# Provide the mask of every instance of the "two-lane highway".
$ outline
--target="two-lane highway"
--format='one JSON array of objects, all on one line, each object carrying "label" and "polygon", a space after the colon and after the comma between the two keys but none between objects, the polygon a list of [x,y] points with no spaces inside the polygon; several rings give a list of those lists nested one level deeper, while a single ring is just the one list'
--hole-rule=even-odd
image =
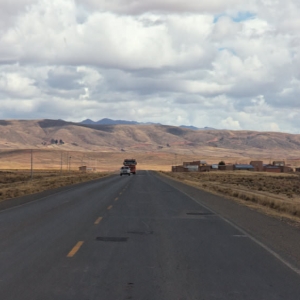
[{"label": "two-lane highway", "polygon": [[221,300],[236,299],[275,300],[279,299],[292,300],[300,299],[300,276],[295,269],[270,250],[258,242],[252,237],[200,202],[202,197],[207,200],[208,194],[200,191],[196,192],[200,200],[196,201],[178,188],[174,187],[154,172],[140,171],[136,176],[122,177],[116,175],[88,184],[74,187],[31,203],[0,212],[0,299],[7,300],[61,300],[90,300],[94,299],[113,300],[130,299],[169,300],[190,299]]}]

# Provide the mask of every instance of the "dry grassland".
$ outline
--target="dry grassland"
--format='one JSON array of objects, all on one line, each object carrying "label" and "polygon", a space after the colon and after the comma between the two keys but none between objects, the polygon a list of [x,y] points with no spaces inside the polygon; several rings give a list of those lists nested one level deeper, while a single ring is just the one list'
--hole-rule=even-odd
[{"label": "dry grassland", "polygon": [[23,171],[19,172],[13,171],[4,171],[0,172],[0,201],[31,194],[48,190],[64,186],[70,185],[95,179],[103,177],[108,175],[108,173],[82,173],[76,172],[66,173],[60,174],[60,172],[51,171],[43,170],[45,171],[40,170],[38,173],[34,173],[32,181],[30,171]]},{"label": "dry grassland", "polygon": [[[153,170],[162,172],[185,182],[207,190],[238,199],[248,204],[254,203],[280,213],[300,217],[300,180],[298,176],[247,172],[221,172],[199,173],[168,173],[173,165],[181,164],[185,161],[205,160],[209,163],[217,163],[222,160],[229,162],[248,162],[256,157],[253,152],[240,156],[236,153],[229,156],[229,149],[223,151],[212,148],[203,148],[201,153],[183,150],[176,153],[168,152],[164,149],[160,151],[131,152],[77,151],[66,151],[33,149],[33,158],[34,180],[30,181],[29,171],[31,164],[31,151],[27,149],[0,150],[0,189],[0,201],[11,198],[54,188],[100,177],[107,173],[118,172],[125,158],[134,158],[138,161],[137,170]],[[78,173],[78,167],[83,165],[94,169],[101,174],[82,174]],[[300,159],[287,159],[286,162],[294,166],[300,166]],[[270,160],[265,157],[279,158],[279,154],[261,157],[266,163]],[[64,176],[59,176],[61,168]],[[67,175],[70,168],[72,175]],[[12,172],[5,172],[5,170],[15,170]],[[42,173],[41,170],[48,170]]]},{"label": "dry grassland", "polygon": [[[69,168],[74,171],[77,171],[80,166],[87,166],[101,172],[107,172],[118,171],[122,165],[125,158],[134,158],[138,161],[137,170],[157,170],[170,171],[172,165],[181,163],[187,160],[193,160],[197,159],[198,155],[186,155],[163,152],[103,152],[81,151],[66,151],[44,150],[39,150],[35,149],[33,152],[33,166],[34,170],[46,169],[49,170],[58,171],[62,168],[66,172]],[[18,170],[29,169],[31,165],[31,151],[27,149],[20,149],[16,150],[0,150],[0,170]]]},{"label": "dry grassland", "polygon": [[[61,168],[66,172],[69,168],[76,172],[80,166],[84,165],[93,168],[100,172],[115,171],[119,170],[125,158],[134,158],[138,161],[137,170],[154,170],[171,171],[171,165],[179,165],[186,161],[201,160],[206,160],[208,164],[217,163],[222,160],[228,163],[248,163],[252,160],[258,159],[258,153],[243,153],[243,156],[228,149],[217,149],[209,147],[201,149],[201,152],[193,151],[188,151],[185,149],[177,149],[177,153],[169,152],[165,149],[158,151],[120,151],[116,152],[104,151],[68,151],[33,149],[33,169],[61,170]],[[29,169],[31,165],[31,151],[28,149],[12,149],[10,150],[0,150],[0,170],[12,169],[16,170]],[[259,160],[266,162],[274,160],[282,160],[279,154],[275,155],[267,154],[265,156],[261,153]],[[300,165],[300,160],[287,158],[285,162],[295,167]],[[170,151],[174,148],[168,148]]]},{"label": "dry grassland", "polygon": [[295,220],[300,220],[300,176],[292,174],[276,174],[240,171],[217,172],[212,172],[202,173],[196,172],[182,173],[162,172],[166,175],[183,182],[207,191],[212,192],[238,200],[243,203],[252,206],[264,208],[264,211],[277,215],[283,216]]}]

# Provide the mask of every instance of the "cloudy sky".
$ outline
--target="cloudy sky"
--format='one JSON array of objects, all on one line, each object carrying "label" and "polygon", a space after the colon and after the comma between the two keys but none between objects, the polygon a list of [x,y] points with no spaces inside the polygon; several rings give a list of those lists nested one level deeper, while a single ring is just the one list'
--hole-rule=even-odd
[{"label": "cloudy sky", "polygon": [[163,124],[205,126],[238,130],[243,129],[300,133],[300,1],[293,0],[142,0],[0,0],[0,119],[37,119],[46,118],[79,121],[88,118],[96,121],[105,117],[114,119],[133,120],[141,122],[158,122]]}]

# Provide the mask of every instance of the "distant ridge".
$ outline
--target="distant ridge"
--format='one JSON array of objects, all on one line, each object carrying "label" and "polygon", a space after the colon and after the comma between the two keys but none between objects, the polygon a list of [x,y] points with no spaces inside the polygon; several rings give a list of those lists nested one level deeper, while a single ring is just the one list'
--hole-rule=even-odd
[{"label": "distant ridge", "polygon": [[217,130],[217,129],[209,127],[199,128],[194,126],[190,126],[182,125],[178,127],[194,130]]},{"label": "distant ridge", "polygon": [[[198,128],[201,130],[219,130],[211,127],[205,127],[203,128]],[[225,130],[225,129],[224,128],[224,130]]]},{"label": "distant ridge", "polygon": [[[134,121],[120,120],[115,120],[107,118],[104,118],[98,121],[94,121],[90,119],[83,120],[83,121],[78,124],[91,125],[161,125],[163,124],[159,123],[145,122],[147,123]],[[178,127],[194,130],[216,130],[213,128],[208,127],[200,128],[193,126],[182,125]]]},{"label": "distant ridge", "polygon": [[182,125],[178,127],[190,129],[193,130],[198,130],[200,129],[194,126],[193,126]]},{"label": "distant ridge", "polygon": [[141,124],[135,121],[118,120],[114,120],[107,118],[105,118],[95,122],[96,121],[90,120],[92,119],[87,119],[81,122],[80,123],[80,124],[91,125],[136,125]]}]

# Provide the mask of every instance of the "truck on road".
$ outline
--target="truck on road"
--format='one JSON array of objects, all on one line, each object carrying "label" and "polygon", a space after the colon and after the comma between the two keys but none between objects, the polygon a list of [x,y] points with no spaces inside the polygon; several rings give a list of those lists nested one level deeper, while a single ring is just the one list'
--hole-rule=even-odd
[{"label": "truck on road", "polygon": [[126,166],[128,166],[130,169],[130,173],[134,174],[135,176],[136,172],[136,166],[137,164],[136,159],[124,159],[123,165]]}]

